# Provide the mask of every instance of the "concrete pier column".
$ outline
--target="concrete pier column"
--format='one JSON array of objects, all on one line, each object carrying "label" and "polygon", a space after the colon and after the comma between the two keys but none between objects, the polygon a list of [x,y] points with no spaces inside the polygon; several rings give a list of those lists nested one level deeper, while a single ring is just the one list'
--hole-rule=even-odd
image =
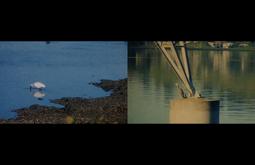
[{"label": "concrete pier column", "polygon": [[183,99],[175,99],[170,101],[170,106],[169,121],[170,123],[183,124],[207,124],[211,123],[215,124],[219,123],[219,100],[208,100],[204,98],[187,98]]}]

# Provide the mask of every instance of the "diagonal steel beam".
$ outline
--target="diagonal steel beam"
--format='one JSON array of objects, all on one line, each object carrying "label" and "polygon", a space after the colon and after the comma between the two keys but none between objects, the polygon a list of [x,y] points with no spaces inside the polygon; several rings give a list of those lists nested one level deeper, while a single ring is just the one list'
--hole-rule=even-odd
[{"label": "diagonal steel beam", "polygon": [[185,73],[189,81],[191,81],[191,77],[190,68],[189,66],[187,54],[185,44],[183,41],[178,42],[180,43],[181,50],[182,60],[184,68]]},{"label": "diagonal steel beam", "polygon": [[170,47],[173,54],[172,55],[174,56],[170,56],[170,55],[162,45],[160,41],[154,43],[160,48],[160,49],[164,55],[170,63],[176,73],[178,77],[183,83],[186,88],[190,94],[190,96],[194,96],[195,95],[195,91],[193,86],[190,84],[189,80],[186,75],[183,67],[179,57],[177,54],[176,49],[172,42],[170,42]]}]

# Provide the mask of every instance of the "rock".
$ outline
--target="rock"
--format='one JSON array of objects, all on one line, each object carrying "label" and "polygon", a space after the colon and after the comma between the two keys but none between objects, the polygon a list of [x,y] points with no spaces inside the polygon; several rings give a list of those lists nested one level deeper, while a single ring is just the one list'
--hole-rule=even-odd
[{"label": "rock", "polygon": [[116,86],[117,84],[118,86],[118,82],[110,80],[106,80],[102,79],[100,83],[91,83],[94,85],[98,87],[100,87],[106,91],[109,91],[115,88]]},{"label": "rock", "polygon": [[74,124],[75,122],[75,121],[74,117],[70,116],[67,116],[66,119],[65,119],[67,124]]}]

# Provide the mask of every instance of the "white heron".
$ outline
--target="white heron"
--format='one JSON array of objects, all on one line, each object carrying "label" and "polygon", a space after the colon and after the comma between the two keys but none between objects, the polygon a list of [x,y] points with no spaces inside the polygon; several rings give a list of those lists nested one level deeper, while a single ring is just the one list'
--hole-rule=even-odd
[{"label": "white heron", "polygon": [[31,84],[30,85],[30,92],[32,88],[33,89],[37,89],[41,90],[47,87],[46,86],[44,83],[40,82],[35,82]]}]

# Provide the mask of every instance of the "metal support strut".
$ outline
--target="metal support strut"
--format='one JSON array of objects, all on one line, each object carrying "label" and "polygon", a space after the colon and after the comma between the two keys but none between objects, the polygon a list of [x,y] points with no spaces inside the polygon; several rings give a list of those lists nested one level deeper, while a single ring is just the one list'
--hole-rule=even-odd
[{"label": "metal support strut", "polygon": [[177,84],[176,85],[178,89],[180,94],[183,98],[192,97],[201,97],[201,96],[196,90],[193,84],[190,69],[189,62],[187,54],[186,46],[184,41],[180,41],[179,43],[181,48],[181,53],[182,61],[176,49],[176,48],[175,44],[171,41],[166,42],[170,47],[170,52],[172,53],[168,53],[168,52],[164,46],[164,42],[156,41],[155,40],[155,45],[160,49],[170,64],[173,68],[178,77],[181,81],[184,86],[188,92],[188,95],[186,95],[183,89]]}]

